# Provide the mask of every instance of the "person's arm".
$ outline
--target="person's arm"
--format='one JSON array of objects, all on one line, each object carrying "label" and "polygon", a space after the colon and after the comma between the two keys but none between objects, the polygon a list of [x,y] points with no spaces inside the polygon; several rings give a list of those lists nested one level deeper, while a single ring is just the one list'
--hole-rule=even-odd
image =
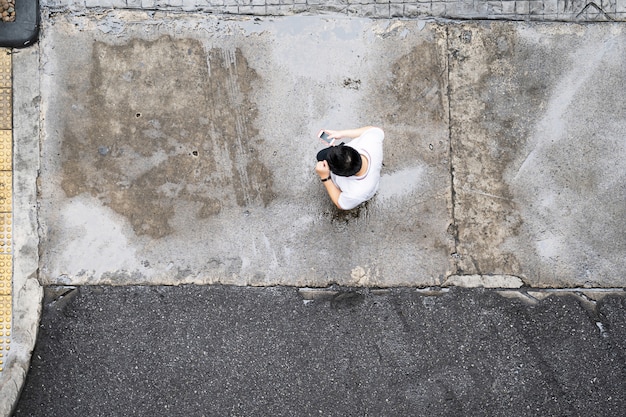
[{"label": "person's arm", "polygon": [[329,196],[334,204],[340,209],[342,209],[339,205],[338,201],[341,191],[334,182],[330,178],[330,170],[328,166],[327,161],[318,161],[316,165],[315,171],[319,176],[321,180],[326,180],[323,183]]},{"label": "person's arm", "polygon": [[354,129],[338,130],[325,130],[329,135],[331,139],[352,139],[356,138],[360,136],[369,129],[374,128],[374,126],[366,126]]}]

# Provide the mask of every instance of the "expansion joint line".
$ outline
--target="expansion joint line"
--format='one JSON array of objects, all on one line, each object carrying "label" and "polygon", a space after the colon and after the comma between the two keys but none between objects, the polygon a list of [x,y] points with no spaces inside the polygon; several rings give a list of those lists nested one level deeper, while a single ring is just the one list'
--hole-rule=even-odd
[{"label": "expansion joint line", "polygon": [[452,235],[454,242],[454,247],[451,255],[454,261],[454,272],[455,274],[459,272],[458,263],[458,256],[457,251],[459,240],[458,230],[455,210],[456,206],[455,175],[453,159],[454,152],[451,107],[450,74],[450,46],[449,41],[450,35],[448,26],[447,25],[445,30],[446,44],[445,58],[446,70],[446,89],[448,117],[448,133],[449,153],[448,157],[450,178],[451,202],[451,207],[450,211],[451,219],[451,223],[448,229],[448,233]]}]

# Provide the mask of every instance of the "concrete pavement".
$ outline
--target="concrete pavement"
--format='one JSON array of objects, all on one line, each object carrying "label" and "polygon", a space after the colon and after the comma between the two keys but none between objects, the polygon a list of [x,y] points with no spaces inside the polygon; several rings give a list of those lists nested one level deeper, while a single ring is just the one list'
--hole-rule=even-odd
[{"label": "concrete pavement", "polygon": [[[556,24],[501,22],[449,23],[331,17],[223,18],[212,16],[117,11],[98,14],[51,16],[42,26],[41,52],[42,150],[40,184],[41,283],[57,285],[110,284],[208,284],[324,286],[331,284],[381,287],[444,285],[462,275],[502,276],[516,284],[538,287],[620,287],[626,262],[626,231],[623,221],[626,196],[625,99],[620,89],[626,77],[626,35],[623,24]],[[320,146],[314,134],[321,128],[346,128],[367,124],[380,125],[386,131],[384,168],[379,195],[363,206],[347,213],[336,211],[312,170],[315,155]]]}]

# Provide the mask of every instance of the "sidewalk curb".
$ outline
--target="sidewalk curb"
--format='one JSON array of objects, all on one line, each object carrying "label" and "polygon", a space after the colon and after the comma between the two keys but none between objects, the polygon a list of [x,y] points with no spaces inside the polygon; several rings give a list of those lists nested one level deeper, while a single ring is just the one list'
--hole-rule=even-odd
[{"label": "sidewalk curb", "polygon": [[43,289],[37,279],[38,269],[37,192],[36,182],[39,163],[39,51],[36,47],[13,52],[13,107],[14,111],[13,132],[14,149],[13,154],[13,179],[14,183],[13,204],[13,222],[14,227],[13,244],[13,328],[10,354],[7,354],[4,369],[0,374],[0,416],[9,416],[19,397],[30,365],[31,356],[36,341],[42,309]]}]

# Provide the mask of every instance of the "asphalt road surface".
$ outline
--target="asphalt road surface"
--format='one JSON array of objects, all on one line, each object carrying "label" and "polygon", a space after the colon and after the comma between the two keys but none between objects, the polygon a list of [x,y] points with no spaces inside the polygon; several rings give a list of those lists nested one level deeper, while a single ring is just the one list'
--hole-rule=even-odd
[{"label": "asphalt road surface", "polygon": [[594,303],[573,295],[554,294],[532,304],[491,290],[456,288],[426,292],[414,289],[305,291],[290,287],[261,288],[221,286],[107,287],[48,288],[39,335],[30,370],[14,416],[484,416],[622,416],[626,406],[626,297],[612,294]]}]

